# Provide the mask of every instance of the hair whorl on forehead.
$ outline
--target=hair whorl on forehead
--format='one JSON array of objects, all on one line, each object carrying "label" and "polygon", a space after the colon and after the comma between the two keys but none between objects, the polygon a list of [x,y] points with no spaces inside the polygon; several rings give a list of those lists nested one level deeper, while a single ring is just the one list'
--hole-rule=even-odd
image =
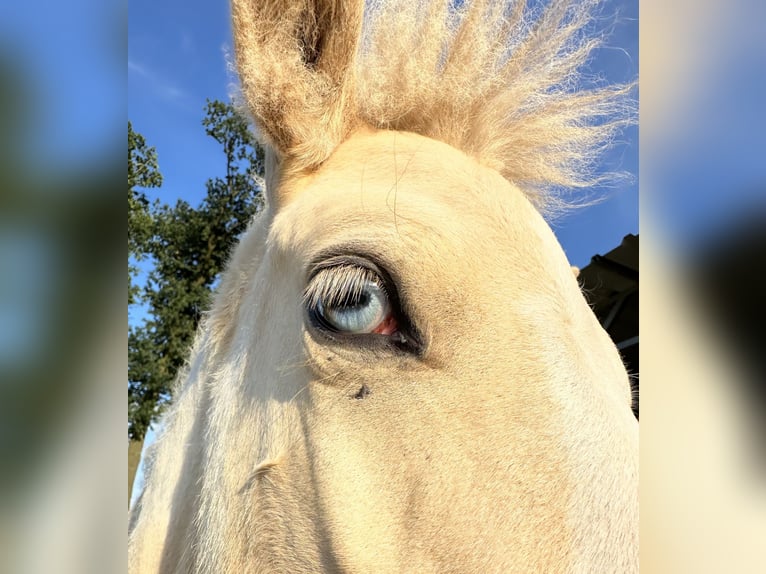
[{"label": "hair whorl on forehead", "polygon": [[343,2],[339,0],[233,0],[234,27],[240,76],[246,101],[267,141],[296,169],[310,169],[320,164],[359,125],[414,132],[448,143],[491,167],[525,191],[541,210],[555,204],[554,189],[590,186],[599,180],[593,174],[594,161],[610,143],[616,132],[634,119],[633,104],[628,96],[632,86],[583,86],[582,70],[600,39],[586,34],[598,0],[565,0],[529,5],[523,0],[380,0]]}]

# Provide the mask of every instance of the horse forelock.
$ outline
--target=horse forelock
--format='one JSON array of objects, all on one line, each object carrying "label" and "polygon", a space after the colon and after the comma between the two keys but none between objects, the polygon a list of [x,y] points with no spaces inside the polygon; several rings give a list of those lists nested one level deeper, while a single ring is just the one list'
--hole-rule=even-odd
[{"label": "horse forelock", "polygon": [[[329,0],[318,8],[327,17],[305,21],[301,17],[308,8],[287,13],[276,21],[257,17],[265,8],[252,9],[256,0],[234,0],[235,31],[238,36],[238,60],[244,105],[250,109],[262,134],[284,161],[285,169],[296,172],[315,169],[359,126],[414,132],[452,145],[491,167],[522,190],[538,209],[551,214],[573,200],[560,193],[565,189],[583,189],[619,178],[620,174],[596,173],[596,162],[622,128],[636,120],[631,85],[606,85],[585,73],[590,59],[604,37],[593,31],[599,3],[592,0],[546,3],[471,1],[466,2],[393,0],[350,3],[343,14],[350,19],[342,34],[332,19],[340,14],[339,3]],[[283,32],[289,21],[299,31],[315,25],[314,35],[337,39],[330,53],[317,55],[319,47],[305,48],[305,40]],[[271,38],[267,44],[252,37]]]}]

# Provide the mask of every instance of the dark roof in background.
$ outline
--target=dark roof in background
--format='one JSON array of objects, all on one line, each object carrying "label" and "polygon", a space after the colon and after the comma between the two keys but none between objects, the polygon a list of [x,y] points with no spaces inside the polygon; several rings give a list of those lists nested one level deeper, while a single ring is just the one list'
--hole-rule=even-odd
[{"label": "dark roof in background", "polygon": [[639,387],[638,372],[639,367],[638,310],[638,284],[639,236],[630,234],[624,237],[620,245],[603,255],[594,255],[588,265],[580,270],[578,280],[585,296],[599,321],[615,343],[631,376],[631,383],[634,393],[633,409],[637,419],[639,414],[638,391]]}]

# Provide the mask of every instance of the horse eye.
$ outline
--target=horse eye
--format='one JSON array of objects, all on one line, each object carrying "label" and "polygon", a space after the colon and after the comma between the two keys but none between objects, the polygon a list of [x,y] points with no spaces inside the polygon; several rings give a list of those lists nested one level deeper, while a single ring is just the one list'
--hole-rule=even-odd
[{"label": "horse eye", "polygon": [[390,304],[386,295],[379,285],[371,281],[367,281],[357,293],[349,293],[338,303],[318,301],[316,312],[326,323],[337,331],[352,334],[376,333],[385,334],[390,334],[389,328],[392,320]]},{"label": "horse eye", "polygon": [[379,279],[368,270],[356,267],[323,270],[314,280],[307,294],[307,309],[320,326],[331,331],[347,334],[373,334],[391,335],[397,331],[397,325],[389,298]]}]

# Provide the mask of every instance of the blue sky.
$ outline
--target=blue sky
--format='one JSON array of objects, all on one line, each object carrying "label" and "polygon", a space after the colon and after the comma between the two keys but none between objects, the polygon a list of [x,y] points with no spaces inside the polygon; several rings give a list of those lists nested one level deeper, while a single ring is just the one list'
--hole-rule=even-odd
[{"label": "blue sky", "polygon": [[[232,43],[227,3],[196,3],[194,9],[189,9],[189,3],[176,0],[159,3],[147,0],[135,0],[130,4],[128,64],[128,112],[134,128],[145,136],[149,144],[156,147],[164,180],[163,188],[153,195],[170,204],[180,197],[196,205],[204,196],[206,179],[222,173],[224,168],[223,157],[218,145],[206,135],[200,124],[206,99],[227,99],[234,76],[228,69],[227,56],[231,51]],[[573,264],[584,267],[595,253],[603,253],[618,245],[625,234],[638,232],[638,128],[631,128],[623,135],[617,148],[606,158],[608,165],[635,174],[632,182],[606,191],[607,198],[598,205],[578,211],[555,222],[554,229]],[[616,18],[604,19],[604,26],[614,29],[610,39],[594,60],[591,68],[613,81],[630,81],[638,75],[638,2],[610,2],[603,9],[603,14],[617,14]]]}]

